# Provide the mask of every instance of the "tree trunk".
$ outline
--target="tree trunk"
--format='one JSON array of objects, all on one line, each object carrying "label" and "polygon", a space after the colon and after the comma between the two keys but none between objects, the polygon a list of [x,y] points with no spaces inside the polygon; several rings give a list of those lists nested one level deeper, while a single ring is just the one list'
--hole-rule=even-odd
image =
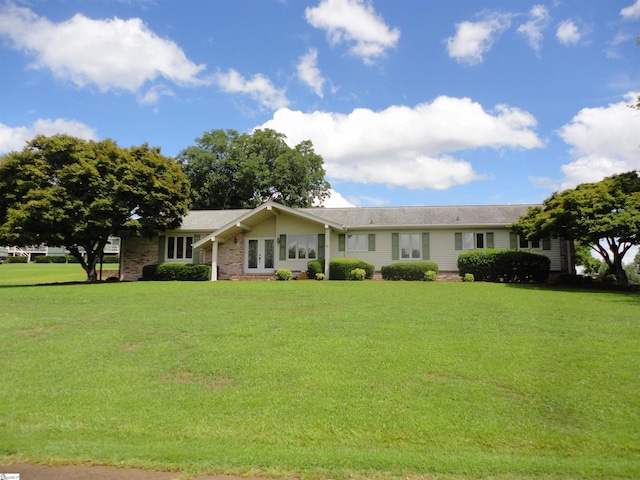
[{"label": "tree trunk", "polygon": [[622,263],[622,259],[616,256],[614,259],[614,271],[618,285],[626,287],[629,283],[627,274]]}]

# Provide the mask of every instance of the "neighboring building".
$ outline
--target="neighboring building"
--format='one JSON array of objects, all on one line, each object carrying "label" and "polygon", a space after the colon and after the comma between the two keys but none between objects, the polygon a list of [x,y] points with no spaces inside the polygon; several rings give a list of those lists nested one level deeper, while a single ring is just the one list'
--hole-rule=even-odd
[{"label": "neighboring building", "polygon": [[169,262],[207,263],[212,265],[212,280],[245,278],[253,276],[270,276],[281,267],[296,272],[306,271],[309,260],[324,260],[327,278],[329,260],[338,257],[353,257],[372,263],[378,272],[382,266],[396,262],[427,260],[437,263],[441,272],[457,272],[457,256],[465,250],[490,248],[528,250],[543,253],[550,258],[552,272],[574,272],[573,249],[571,242],[555,238],[534,243],[520,238],[508,228],[533,205],[465,206],[353,208],[292,208],[269,201],[254,209],[235,210],[191,211],[184,219],[180,228],[155,237],[122,237],[120,260],[120,280],[138,280],[145,265]]},{"label": "neighboring building", "polygon": [[[0,247],[0,252],[6,251],[6,256],[21,256],[28,257],[28,261],[30,262],[37,256],[66,256],[68,253],[65,247],[52,247],[42,244],[43,245],[27,246],[16,246]],[[118,255],[120,251],[120,237],[109,237],[109,241],[104,250],[105,255]]]}]

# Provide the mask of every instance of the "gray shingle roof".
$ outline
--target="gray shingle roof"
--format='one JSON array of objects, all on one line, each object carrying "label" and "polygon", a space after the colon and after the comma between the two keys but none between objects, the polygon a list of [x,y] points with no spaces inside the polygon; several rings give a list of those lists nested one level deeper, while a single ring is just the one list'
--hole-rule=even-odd
[{"label": "gray shingle roof", "polygon": [[[535,206],[531,204],[517,204],[511,205],[438,206],[384,207],[328,208],[308,208],[298,209],[303,213],[350,228],[373,228],[411,226],[451,227],[458,226],[505,226],[517,221],[519,217],[525,214],[529,208]],[[214,231],[230,223],[241,216],[250,213],[250,209],[237,209],[235,210],[209,210],[191,211],[183,220],[180,230],[197,231]]]}]

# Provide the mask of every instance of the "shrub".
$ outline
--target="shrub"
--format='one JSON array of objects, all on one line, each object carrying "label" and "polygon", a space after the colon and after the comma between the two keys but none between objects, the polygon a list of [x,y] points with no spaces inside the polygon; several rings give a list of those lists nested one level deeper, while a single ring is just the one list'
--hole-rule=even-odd
[{"label": "shrub", "polygon": [[143,267],[143,280],[166,281],[208,281],[211,277],[211,266],[202,264],[170,263],[165,263],[157,265],[147,265]]},{"label": "shrub", "polygon": [[463,281],[466,282],[475,282],[475,278],[473,274],[471,273],[466,273],[463,278]]},{"label": "shrub", "polygon": [[373,264],[354,258],[335,258],[330,261],[329,268],[329,278],[332,280],[346,280],[353,269],[363,269],[366,273],[365,278],[369,279],[373,278],[375,268]]},{"label": "shrub", "polygon": [[437,273],[433,270],[428,270],[424,275],[424,280],[427,281],[436,281],[437,277]]},{"label": "shrub", "polygon": [[509,283],[526,282],[544,282],[550,275],[550,259],[544,255],[536,253],[512,250],[475,250],[459,254],[458,259],[458,267],[460,276],[464,277],[465,273],[472,273],[476,280],[497,282],[502,281]]},{"label": "shrub", "polygon": [[276,278],[278,280],[282,281],[286,281],[291,280],[292,276],[292,274],[291,270],[287,269],[280,269],[275,272]]},{"label": "shrub", "polygon": [[[585,283],[587,282],[586,277],[579,275],[568,273],[562,273],[558,275],[555,279],[556,283],[567,285],[573,285]],[[592,277],[587,277],[590,279]]]},{"label": "shrub", "polygon": [[324,260],[312,260],[307,263],[307,274],[308,278],[315,278],[318,273],[324,274],[325,264]]},{"label": "shrub", "polygon": [[615,274],[609,273],[602,277],[602,281],[605,283],[609,283],[612,284],[617,282],[617,279]]},{"label": "shrub", "polygon": [[106,264],[112,264],[119,263],[119,255],[105,255],[103,258],[103,263]]},{"label": "shrub", "polygon": [[9,256],[11,257],[7,257],[7,263],[28,263],[28,257],[24,256]]},{"label": "shrub", "polygon": [[423,262],[399,262],[381,267],[382,278],[386,280],[397,280],[420,281],[424,280],[427,271],[433,271],[437,274],[439,270],[437,263],[421,261]]},{"label": "shrub", "polygon": [[67,259],[66,256],[53,256],[39,255],[34,258],[35,263],[57,263],[55,264],[67,263]]},{"label": "shrub", "polygon": [[366,272],[364,269],[360,268],[355,268],[349,273],[348,280],[352,280],[361,281],[365,279],[366,277]]},{"label": "shrub", "polygon": [[316,280],[321,281],[325,279],[325,274],[323,273],[315,273],[317,274],[315,276]]},{"label": "shrub", "polygon": [[75,264],[79,264],[80,262],[77,258],[71,255],[67,255],[65,258],[67,263]]}]

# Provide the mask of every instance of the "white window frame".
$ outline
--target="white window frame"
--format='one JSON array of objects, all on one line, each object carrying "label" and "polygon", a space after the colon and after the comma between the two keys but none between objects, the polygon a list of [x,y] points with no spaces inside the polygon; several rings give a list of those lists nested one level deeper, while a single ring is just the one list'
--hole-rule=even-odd
[{"label": "white window frame", "polygon": [[175,235],[166,237],[165,258],[166,262],[185,262],[192,261],[193,257],[193,250],[192,246],[194,242],[194,238],[193,235]]},{"label": "white window frame", "polygon": [[[402,233],[399,233],[398,242],[399,240],[399,259],[402,261],[418,260],[422,260],[422,233],[418,232],[406,232]],[[404,256],[404,250],[403,245],[408,246],[409,248],[408,256]],[[414,255],[416,251],[414,243],[414,240],[417,240],[417,256]],[[403,242],[403,236],[406,240],[408,236],[408,241]]]},{"label": "white window frame", "polygon": [[369,234],[347,234],[347,251],[362,252],[369,251]]},{"label": "white window frame", "polygon": [[[314,235],[286,234],[287,244],[287,249],[286,260],[314,260],[318,259],[318,238],[317,234]],[[300,255],[301,251],[301,247],[304,248],[304,256]],[[309,255],[313,252],[313,256]]]}]

